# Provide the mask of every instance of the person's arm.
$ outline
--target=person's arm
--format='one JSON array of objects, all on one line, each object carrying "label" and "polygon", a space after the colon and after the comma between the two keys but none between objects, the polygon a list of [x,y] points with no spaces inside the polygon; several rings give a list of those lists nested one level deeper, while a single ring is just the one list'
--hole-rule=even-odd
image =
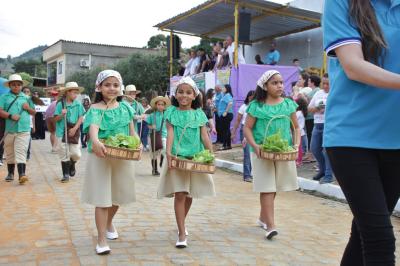
[{"label": "person's arm", "polygon": [[98,138],[99,126],[95,124],[91,124],[89,128],[89,134],[90,138],[92,141],[92,151],[99,157],[105,157],[106,148],[105,147],[99,140]]},{"label": "person's arm", "polygon": [[234,139],[236,136],[236,132],[241,122],[243,116],[244,115],[239,112],[238,113],[238,114],[236,118],[236,120],[232,129],[231,134],[231,139]]},{"label": "person's arm", "polygon": [[166,121],[167,131],[166,149],[167,160],[168,162],[168,166],[170,169],[171,165],[172,148],[174,136],[174,131],[173,127],[170,123]]},{"label": "person's arm", "polygon": [[316,93],[312,98],[309,104],[307,110],[308,108],[308,112],[315,113],[319,112],[319,108],[315,105],[316,99],[316,95],[319,93]]},{"label": "person's arm", "polygon": [[129,125],[129,128],[130,136],[140,137],[137,135],[136,129],[135,131],[135,127],[133,121],[131,121]]},{"label": "person's arm", "polygon": [[56,106],[54,114],[53,119],[54,122],[58,122],[58,121],[62,120],[67,113],[67,109],[66,108],[62,109],[62,103],[60,102],[58,102]]},{"label": "person's arm", "polygon": [[252,130],[255,124],[256,120],[256,118],[249,114],[247,114],[247,115],[244,128],[243,127],[244,137],[245,137],[248,144],[252,146],[257,157],[260,157],[260,148],[258,144],[256,143],[253,135]]},{"label": "person's arm", "polygon": [[35,120],[35,116],[33,115],[31,115],[32,121],[32,133],[35,133],[36,131]]},{"label": "person's arm", "polygon": [[350,44],[342,46],[335,49],[336,54],[348,78],[354,81],[377,87],[385,88],[390,89],[400,90],[400,75],[386,70],[365,60],[363,54],[361,45],[357,44]]},{"label": "person's arm", "polygon": [[300,129],[296,114],[295,112],[290,115],[292,123],[293,123],[294,129],[293,127],[295,139],[293,140],[293,144],[296,149],[299,147],[301,138],[301,129]]},{"label": "person's arm", "polygon": [[22,105],[22,109],[26,111],[31,115],[35,115],[36,114],[36,110],[33,108],[31,108],[28,102],[26,102]]},{"label": "person's arm", "polygon": [[230,101],[227,105],[225,112],[223,113],[223,117],[225,117],[229,112],[229,111],[231,108],[233,104],[233,101]]},{"label": "person's arm", "polygon": [[201,132],[200,131],[201,135],[202,141],[206,149],[210,150],[212,153],[213,149],[212,143],[209,136],[209,135],[207,131],[207,128],[204,126],[203,126],[200,128]]}]

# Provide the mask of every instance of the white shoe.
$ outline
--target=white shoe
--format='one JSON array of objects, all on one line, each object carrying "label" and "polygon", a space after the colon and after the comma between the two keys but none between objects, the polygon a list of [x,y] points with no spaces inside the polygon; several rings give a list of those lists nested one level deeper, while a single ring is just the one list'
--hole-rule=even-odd
[{"label": "white shoe", "polygon": [[278,235],[278,231],[274,229],[270,231],[267,231],[266,234],[267,235],[265,235],[268,240],[271,240],[274,236]]},{"label": "white shoe", "polygon": [[184,241],[179,241],[179,238],[176,243],[176,248],[186,248],[187,246],[187,240],[186,237]]},{"label": "white shoe", "polygon": [[115,227],[113,227],[114,231],[115,232],[112,232],[106,231],[106,238],[110,240],[114,240],[118,238],[119,236],[117,230],[116,231]]},{"label": "white shoe", "polygon": [[262,227],[264,230],[267,230],[267,224],[266,224],[259,219],[257,219],[257,222],[256,222],[258,226]]},{"label": "white shoe", "polygon": [[109,254],[111,250],[109,246],[100,247],[97,243],[96,249],[96,253],[99,255],[104,255]]},{"label": "white shoe", "polygon": [[[185,236],[188,236],[189,235],[187,230],[185,228]],[[179,229],[177,233],[178,233],[178,237],[179,235]]]},{"label": "white shoe", "polygon": [[0,166],[4,165],[3,164],[3,161],[1,159],[0,161]]}]

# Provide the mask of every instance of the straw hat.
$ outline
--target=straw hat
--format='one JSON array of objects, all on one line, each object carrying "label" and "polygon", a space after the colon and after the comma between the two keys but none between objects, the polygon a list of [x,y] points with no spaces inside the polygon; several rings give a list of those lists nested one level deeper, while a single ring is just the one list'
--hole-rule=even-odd
[{"label": "straw hat", "polygon": [[65,86],[65,87],[60,88],[59,90],[60,94],[63,94],[67,92],[67,91],[74,90],[78,90],[79,92],[80,93],[84,91],[84,88],[83,87],[79,87],[77,83],[75,82],[67,82]]},{"label": "straw hat", "polygon": [[136,92],[136,94],[142,93],[141,92],[141,91],[136,89],[136,86],[131,84],[132,85],[127,85],[125,89],[125,92]]},{"label": "straw hat", "polygon": [[22,86],[25,86],[29,84],[29,82],[21,79],[23,78],[18,74],[13,74],[9,76],[8,81],[7,81],[2,84],[6,87],[10,88],[9,85],[9,83],[14,81],[18,81],[22,83]]},{"label": "straw hat", "polygon": [[150,105],[154,110],[156,107],[156,105],[158,101],[164,101],[165,105],[165,107],[169,107],[171,104],[171,102],[169,98],[162,96],[158,96],[154,98],[153,98],[150,103]]}]

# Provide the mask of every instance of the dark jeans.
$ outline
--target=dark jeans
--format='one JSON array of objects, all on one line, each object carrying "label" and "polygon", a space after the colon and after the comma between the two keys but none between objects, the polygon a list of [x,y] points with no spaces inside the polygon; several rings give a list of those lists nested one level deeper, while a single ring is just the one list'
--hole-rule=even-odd
[{"label": "dark jeans", "polygon": [[395,265],[395,238],[390,217],[400,195],[400,150],[383,150],[356,148],[337,147],[326,149],[334,172],[338,182],[343,191],[352,212],[354,216],[352,224],[350,239],[344,252],[341,264],[342,266],[373,265]]},{"label": "dark jeans", "polygon": [[[141,123],[139,122],[137,123],[138,133],[140,137],[141,135],[141,141],[144,147],[147,147],[148,143],[148,139],[149,131],[148,125],[146,121],[142,121]],[[140,131],[142,129],[142,133],[140,136]],[[142,128],[142,123],[143,123],[143,127]]]},{"label": "dark jeans", "polygon": [[230,126],[231,122],[233,119],[233,113],[226,113],[228,114],[224,117],[222,116],[220,117],[221,121],[221,125],[222,139],[223,147],[231,147],[231,135]]},{"label": "dark jeans", "polygon": [[216,112],[215,115],[215,125],[217,133],[217,138],[216,142],[221,143],[223,143],[222,123],[221,116],[220,118]]},{"label": "dark jeans", "polygon": [[307,150],[310,150],[311,145],[312,133],[314,126],[314,119],[307,119],[309,120],[305,120],[305,123],[306,133],[308,141],[308,145]]}]

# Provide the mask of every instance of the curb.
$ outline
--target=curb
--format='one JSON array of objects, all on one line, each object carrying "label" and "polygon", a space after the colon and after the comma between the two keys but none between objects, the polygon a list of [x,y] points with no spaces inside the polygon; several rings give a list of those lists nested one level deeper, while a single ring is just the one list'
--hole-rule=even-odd
[{"label": "curb", "polygon": [[[319,182],[301,177],[298,178],[299,187],[304,190],[308,190],[317,192],[322,194],[326,196],[341,200],[345,200],[344,194],[341,189],[338,185],[330,184],[319,184]],[[228,169],[236,172],[243,173],[243,166],[242,164],[220,159],[216,159],[215,163],[216,167]],[[396,204],[394,212],[400,213],[400,199]]]}]

